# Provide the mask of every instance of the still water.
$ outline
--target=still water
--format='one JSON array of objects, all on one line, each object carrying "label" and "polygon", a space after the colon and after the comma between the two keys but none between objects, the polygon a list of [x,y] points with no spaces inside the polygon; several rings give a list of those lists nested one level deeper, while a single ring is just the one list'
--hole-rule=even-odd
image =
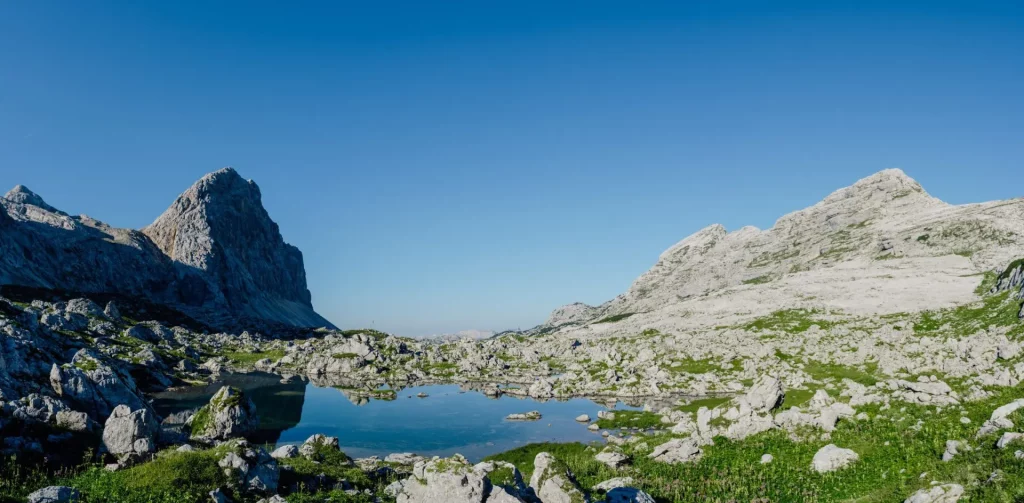
[{"label": "still water", "polygon": [[[276,445],[299,444],[315,432],[338,437],[343,451],[352,457],[381,456],[396,452],[412,452],[428,456],[460,453],[473,461],[529,443],[549,441],[600,441],[602,437],[574,419],[585,413],[596,419],[597,411],[609,409],[608,404],[581,399],[539,401],[533,399],[504,396],[495,400],[475,391],[467,391],[456,385],[427,385],[400,389],[393,400],[357,398],[345,390],[319,386],[297,379],[281,383],[280,377],[267,374],[225,375],[220,383],[155,395],[154,405],[161,416],[201,406],[225,383],[241,388],[253,399],[260,417],[261,430],[252,440]],[[544,417],[539,421],[521,422],[504,420],[508,414],[539,410]],[[613,406],[618,409],[636,409],[619,402]],[[429,396],[423,398],[416,397],[421,392]]]}]

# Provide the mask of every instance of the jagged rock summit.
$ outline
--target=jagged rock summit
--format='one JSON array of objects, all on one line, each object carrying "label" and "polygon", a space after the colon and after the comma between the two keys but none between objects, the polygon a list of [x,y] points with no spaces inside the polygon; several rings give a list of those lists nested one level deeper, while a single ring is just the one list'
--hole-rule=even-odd
[{"label": "jagged rock summit", "polygon": [[[706,329],[766,315],[781,309],[817,309],[859,315],[911,312],[954,306],[974,299],[980,273],[1004,268],[1007,263],[1024,254],[1024,199],[953,206],[929,195],[922,186],[899,169],[887,169],[834,192],[815,205],[780,217],[771,229],[762,230],[749,226],[730,232],[717,223],[700,230],[664,251],[654,266],[638,278],[626,292],[599,306],[572,304],[556,309],[539,330],[549,332],[561,329],[578,336],[636,332],[649,328],[664,330]],[[595,323],[611,319],[617,323]]]},{"label": "jagged rock summit", "polygon": [[279,229],[262,206],[260,190],[254,182],[243,179],[233,168],[226,168],[205,176],[182,194],[155,222],[141,231],[115,228],[86,216],[69,216],[46,203],[41,197],[19,184],[0,200],[0,285],[15,285],[88,294],[97,293],[133,296],[172,307],[210,326],[221,329],[264,328],[271,326],[318,327],[332,325],[313,310],[300,250],[284,242]]},{"label": "jagged rock summit", "polygon": [[142,231],[172,260],[199,270],[212,283],[210,291],[222,293],[226,302],[238,314],[254,318],[264,318],[298,326],[324,326],[330,324],[311,310],[311,295],[307,288],[302,254],[297,248],[284,242],[277,225],[262,206],[260,189],[253,181],[243,179],[233,168],[225,168],[205,176],[178,197],[164,213]]}]

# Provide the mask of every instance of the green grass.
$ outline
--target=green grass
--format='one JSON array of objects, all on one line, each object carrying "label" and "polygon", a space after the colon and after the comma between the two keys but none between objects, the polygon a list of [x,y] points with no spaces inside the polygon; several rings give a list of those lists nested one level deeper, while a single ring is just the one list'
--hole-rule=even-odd
[{"label": "green grass", "polygon": [[782,250],[774,252],[764,252],[757,256],[750,262],[749,267],[754,268],[765,266],[771,264],[778,263],[785,260],[799,256],[800,251],[795,244],[793,249],[789,249],[788,244],[787,247]]},{"label": "green grass", "polygon": [[252,366],[258,361],[266,358],[272,361],[277,361],[285,356],[284,350],[269,350],[260,352],[225,352],[224,356],[237,365],[246,366]]},{"label": "green grass", "polygon": [[1020,335],[1022,326],[1017,316],[1021,308],[1021,301],[1013,298],[1009,292],[1003,292],[998,294],[987,296],[981,302],[937,311],[925,311],[913,326],[915,333],[932,333],[940,331],[947,326],[954,335],[968,335],[990,326],[1013,327],[1011,333]]},{"label": "green grass", "polygon": [[660,365],[664,370],[675,373],[702,374],[717,370],[720,370],[720,366],[715,363],[715,361],[709,359],[699,360],[691,359],[693,358],[671,362],[676,364],[667,362]]},{"label": "green grass", "polygon": [[877,366],[866,366],[864,370],[849,366],[815,361],[809,361],[805,366],[803,370],[817,380],[822,380],[833,379],[839,382],[845,378],[867,386],[872,386],[879,381],[877,374]]},{"label": "green grass", "polygon": [[974,291],[975,294],[979,296],[985,296],[996,284],[998,277],[993,271],[987,271],[981,274],[983,277],[981,281]]},{"label": "green grass", "polygon": [[[634,476],[638,487],[652,494],[659,502],[848,501],[867,503],[902,501],[916,490],[927,486],[931,480],[958,483],[965,487],[972,501],[1012,502],[1024,500],[1024,461],[1014,459],[1013,449],[999,450],[994,448],[995,436],[976,442],[976,447],[946,464],[940,460],[947,439],[972,439],[978,427],[994,408],[1024,395],[1024,389],[1005,389],[992,399],[966,405],[971,424],[961,425],[959,411],[952,407],[937,413],[935,408],[910,406],[902,413],[895,409],[882,412],[875,405],[857,408],[876,418],[868,421],[841,421],[830,440],[814,439],[795,443],[786,432],[775,430],[738,441],[716,438],[715,445],[704,447],[705,455],[699,462],[688,464],[666,464],[654,462],[646,457],[651,448],[670,437],[658,436],[645,440],[646,450],[639,444],[627,444],[621,448],[633,458],[633,467],[616,473],[594,460],[596,449],[580,444],[532,444],[488,458],[512,462],[528,477],[536,453],[546,451],[565,461],[582,485],[587,488],[614,476]],[[862,459],[849,468],[828,474],[816,474],[808,468],[814,453],[828,442],[855,450]],[[1005,473],[1001,482],[985,483],[990,474],[997,469]],[[771,464],[761,465],[758,460],[767,452],[776,458]],[[920,420],[926,421],[920,430],[909,428]]]},{"label": "green grass", "polygon": [[743,284],[752,285],[763,284],[771,282],[774,278],[770,275],[764,275],[742,281]]},{"label": "green grass", "polygon": [[816,391],[812,389],[785,389],[785,395],[782,407],[783,409],[787,409],[804,405],[812,398]]},{"label": "green grass", "polygon": [[744,326],[744,330],[773,330],[791,333],[801,333],[807,331],[812,325],[816,325],[823,330],[828,330],[837,324],[827,320],[814,318],[821,313],[815,310],[799,309],[790,309],[777,311],[768,316],[756,319]]},{"label": "green grass", "polygon": [[620,314],[608,316],[599,320],[595,322],[595,324],[608,323],[612,323],[620,321],[634,315],[635,313],[624,313]]},{"label": "green grass", "polygon": [[88,503],[171,503],[204,502],[208,500],[207,492],[228,484],[228,478],[216,464],[223,455],[222,449],[188,453],[164,452],[153,461],[124,470],[110,472],[101,467],[89,467],[76,476],[60,482],[80,490]]},{"label": "green grass", "polygon": [[336,354],[332,354],[332,357],[336,359],[351,359],[358,358],[361,356],[355,353],[334,353]]},{"label": "green grass", "polygon": [[660,415],[652,412],[621,410],[619,411],[614,411],[614,419],[599,419],[596,423],[601,429],[618,429],[625,428],[648,429],[662,426]]}]

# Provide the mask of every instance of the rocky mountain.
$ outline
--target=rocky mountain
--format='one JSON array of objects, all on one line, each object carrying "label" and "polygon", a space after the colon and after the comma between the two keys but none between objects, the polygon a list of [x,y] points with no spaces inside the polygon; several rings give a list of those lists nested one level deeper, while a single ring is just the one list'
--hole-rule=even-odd
[{"label": "rocky mountain", "polygon": [[164,214],[142,231],[115,228],[86,216],[69,216],[46,203],[41,197],[19,184],[0,200],[0,285],[14,285],[85,294],[114,294],[144,299],[172,307],[216,329],[263,328],[273,326],[310,327],[332,326],[313,310],[306,281],[301,251],[283,241],[278,228],[262,206],[260,190],[254,182],[245,180],[229,167],[203,177],[180,196]]},{"label": "rocky mountain", "polygon": [[952,206],[931,196],[915,181],[898,169],[884,170],[837,191],[811,207],[782,216],[770,230],[746,227],[730,232],[716,223],[686,238],[662,253],[655,265],[637,279],[625,293],[597,307],[574,303],[557,309],[538,330],[548,332],[559,330],[589,333],[638,333],[641,329],[682,330],[729,324],[786,309],[817,309],[857,315],[887,314],[949,307],[974,300],[980,274],[1002,268],[1024,253],[1024,199]]}]

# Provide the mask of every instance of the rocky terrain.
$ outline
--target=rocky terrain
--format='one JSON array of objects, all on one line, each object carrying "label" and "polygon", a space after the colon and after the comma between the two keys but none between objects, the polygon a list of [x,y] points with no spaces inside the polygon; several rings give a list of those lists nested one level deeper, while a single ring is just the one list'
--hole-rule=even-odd
[{"label": "rocky terrain", "polygon": [[210,326],[223,329],[268,328],[272,326],[319,327],[332,325],[313,311],[306,283],[301,251],[283,241],[277,226],[262,207],[260,190],[254,182],[245,180],[229,167],[203,177],[180,196],[169,209],[152,224],[141,231],[115,228],[84,215],[70,216],[49,205],[39,196],[20,184],[0,199],[0,285],[12,285],[86,294],[116,294],[170,306]]},{"label": "rocky terrain", "polygon": [[[0,498],[45,489],[29,501],[293,501],[511,502],[826,501],[1014,501],[1024,496],[1024,388],[1024,320],[1024,199],[952,207],[932,197],[904,173],[889,169],[838,191],[813,207],[784,216],[770,230],[706,228],[669,249],[626,293],[598,307],[574,304],[557,309],[546,323],[522,333],[508,332],[485,339],[413,340],[370,330],[213,330],[226,324],[178,302],[164,290],[147,297],[157,306],[97,295],[10,288],[0,292],[0,432],[4,455],[44,471],[30,483],[0,487]],[[159,418],[149,402],[149,392],[217,380],[218,374],[254,370],[334,387],[355,402],[394,399],[395,390],[422,383],[458,383],[492,397],[511,395],[546,400],[584,396],[644,404],[643,411],[616,411],[578,418],[579,426],[603,433],[598,444],[533,444],[472,463],[459,456],[429,459],[409,453],[353,460],[338,449],[338,439],[315,434],[302,445],[268,449],[245,441],[259,425],[259,412],[242,392],[225,387],[204,408]],[[24,188],[5,197],[0,228],[51,220],[96,243],[72,248],[80,260],[148,254],[218,290],[239,316],[294,321],[291,300],[308,309],[309,295],[294,268],[269,272],[252,263],[286,263],[299,255],[277,245],[245,247],[246,239],[276,244],[277,228],[248,204],[259,199],[256,187],[227,171],[206,176],[143,232],[117,230],[61,214]],[[31,286],[54,287],[38,263],[22,272],[14,266],[28,259],[23,252],[3,262],[25,277],[40,276]],[[37,235],[18,229],[0,247]],[[541,414],[523,411],[507,420],[539,420]],[[253,234],[207,239],[252,226]],[[208,202],[225,194],[241,205]],[[100,242],[136,249],[104,251]],[[67,279],[90,285],[98,276]],[[267,281],[292,285],[264,290]],[[210,218],[236,222],[223,228]],[[149,478],[176,480],[170,487]]]}]

